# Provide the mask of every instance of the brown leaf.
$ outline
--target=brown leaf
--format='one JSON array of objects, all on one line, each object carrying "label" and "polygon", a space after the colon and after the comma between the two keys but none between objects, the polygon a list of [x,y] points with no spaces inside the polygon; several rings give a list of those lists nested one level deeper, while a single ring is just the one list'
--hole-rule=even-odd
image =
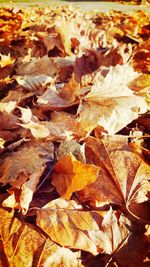
[{"label": "brown leaf", "polygon": [[25,123],[19,124],[23,127],[27,129],[30,129],[32,134],[35,138],[44,138],[48,137],[50,140],[54,140],[54,141],[58,140],[69,139],[69,140],[75,138],[79,139],[80,138],[86,134],[83,129],[79,123],[75,121],[75,116],[69,113],[65,112],[55,112],[51,113],[51,120],[49,121],[39,121],[37,117],[32,115],[31,109],[27,109],[21,108],[22,116],[21,120]]},{"label": "brown leaf", "polygon": [[70,80],[70,82],[65,85],[64,86],[60,91],[56,90],[57,89],[53,86],[49,87],[40,97],[39,95],[37,102],[39,107],[44,110],[60,110],[73,106],[79,102],[79,101],[76,97],[78,89],[78,85],[74,80]]},{"label": "brown leaf", "polygon": [[52,161],[54,156],[53,157],[54,148],[52,143],[48,143],[42,142],[38,143],[34,143],[30,143],[25,145],[16,152],[8,153],[5,157],[1,159],[1,174],[0,183],[4,185],[8,183],[14,187],[9,190],[10,196],[2,202],[4,207],[16,208],[21,210],[24,215],[27,212],[34,193],[44,170],[48,161]]},{"label": "brown leaf", "polygon": [[[127,209],[130,210],[130,205],[133,203],[141,203],[147,201],[147,193],[150,189],[149,179],[150,175],[150,166],[142,160],[140,156],[131,151],[128,145],[128,140],[125,136],[117,136],[105,138],[101,140],[91,137],[87,138],[86,143],[86,155],[88,162],[96,165],[101,167],[98,178],[97,178],[96,182],[87,187],[80,192],[78,192],[81,201],[91,201],[95,206],[97,201],[100,206],[103,205],[112,203],[121,206],[125,204]],[[133,209],[130,213],[134,213]]]},{"label": "brown leaf", "polygon": [[49,56],[53,57],[54,56],[64,56],[65,54],[64,45],[61,39],[59,32],[58,33],[54,27],[52,27],[48,29],[49,33],[41,32],[37,33],[36,35],[44,44],[44,45],[46,48]]},{"label": "brown leaf", "polygon": [[79,258],[80,254],[78,253],[74,253],[70,250],[66,248],[62,248],[48,238],[46,238],[38,228],[34,226],[20,222],[17,218],[13,217],[13,212],[10,213],[4,209],[0,209],[1,222],[0,223],[0,233],[1,237],[0,246],[1,250],[0,259],[1,266],[12,266],[10,267],[17,266],[15,267],[24,266],[32,267],[41,266],[46,266],[44,267],[52,266],[57,267],[60,262],[64,266],[68,266],[77,267],[84,266],[80,262]]},{"label": "brown leaf", "polygon": [[54,167],[52,177],[52,183],[55,187],[58,193],[66,199],[70,199],[72,193],[78,191],[82,189],[87,185],[91,184],[92,183],[96,180],[99,170],[100,169],[96,166],[88,164],[84,164],[79,161],[70,153],[59,160]]},{"label": "brown leaf", "polygon": [[20,148],[20,150],[6,154],[6,156],[2,157],[1,158],[1,176],[0,181],[3,185],[9,183],[20,187],[19,181],[18,179],[20,174],[22,173],[26,176],[27,180],[29,176],[41,170],[41,169],[46,163],[47,162],[53,159],[53,145],[50,141],[50,143],[42,142],[31,142],[27,144],[26,144]]},{"label": "brown leaf", "polygon": [[122,215],[117,218],[117,214],[111,210],[107,212],[93,211],[86,211],[82,210],[81,206],[77,205],[74,201],[67,201],[60,198],[49,203],[40,210],[38,211],[37,218],[37,225],[55,242],[56,242],[62,246],[78,249],[84,250],[96,255],[100,252],[104,252],[110,254],[117,250],[119,247],[128,236],[130,232],[126,226],[131,223]]},{"label": "brown leaf", "polygon": [[18,190],[19,184],[18,182],[16,189],[15,187],[8,190],[8,191],[10,194],[10,196],[5,199],[2,204],[3,207],[15,208],[21,210],[23,215],[25,215],[27,212],[29,208],[29,206],[32,200],[34,192],[35,192],[38,184],[45,168],[44,166],[43,166],[40,171],[29,176],[29,178],[26,182],[22,182],[28,178],[24,175],[24,177],[22,174],[19,181],[21,185],[21,181],[22,183],[22,184]]},{"label": "brown leaf", "polygon": [[30,62],[20,64],[16,69],[17,75],[22,75],[20,76],[27,75],[35,75],[33,76],[39,75],[46,74],[44,75],[53,76],[57,73],[57,67],[53,59],[52,59],[47,56],[44,56],[40,58],[32,58]]},{"label": "brown leaf", "polygon": [[71,155],[72,153],[74,157],[75,155],[75,158],[83,163],[86,163],[85,152],[85,144],[81,145],[77,142],[74,140],[65,140],[61,142],[59,148],[57,152],[57,158],[58,160],[65,156],[66,156],[71,153]]},{"label": "brown leaf", "polygon": [[126,267],[126,266],[131,267],[148,267],[150,262],[149,255],[149,243],[146,237],[143,233],[143,231],[139,230],[140,231],[135,230],[129,238],[127,243],[116,253],[115,257],[119,266]]}]

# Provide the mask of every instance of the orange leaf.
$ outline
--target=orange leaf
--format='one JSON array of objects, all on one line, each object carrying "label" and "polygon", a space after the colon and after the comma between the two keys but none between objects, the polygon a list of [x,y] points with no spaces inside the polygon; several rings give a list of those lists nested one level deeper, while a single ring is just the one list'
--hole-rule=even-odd
[{"label": "orange leaf", "polygon": [[87,185],[93,183],[96,179],[99,171],[99,167],[89,164],[84,164],[79,161],[70,153],[70,154],[62,158],[58,161],[54,167],[52,178],[52,183],[55,187],[58,193],[65,198],[68,199],[70,198],[73,192],[78,191],[82,189]]},{"label": "orange leaf", "polygon": [[92,210],[90,211],[84,211],[81,206],[82,205],[77,205],[75,201],[67,201],[61,198],[50,202],[38,211],[37,218],[37,225],[49,236],[51,240],[63,246],[69,247],[71,248],[84,250],[96,255],[100,252],[104,252],[110,254],[118,249],[120,244],[127,238],[130,233],[129,229],[126,227],[129,227],[130,223],[127,218],[122,215],[120,215],[110,209],[110,210],[105,212]]},{"label": "orange leaf", "polygon": [[0,209],[0,215],[1,219],[0,224],[0,234],[1,238],[0,243],[0,266],[17,266],[15,267],[22,266],[26,266],[30,267],[37,266],[52,266],[57,267],[60,263],[64,266],[68,266],[79,267],[84,266],[80,262],[79,258],[80,254],[79,252],[75,253],[70,250],[66,248],[62,248],[48,238],[45,237],[41,231],[37,227],[27,224],[23,223],[16,218],[14,216],[13,212],[10,213],[4,209]]}]

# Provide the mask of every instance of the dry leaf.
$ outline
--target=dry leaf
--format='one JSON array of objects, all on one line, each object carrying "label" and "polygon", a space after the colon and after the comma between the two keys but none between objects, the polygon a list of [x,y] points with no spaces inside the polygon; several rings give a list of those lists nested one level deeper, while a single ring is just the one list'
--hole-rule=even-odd
[{"label": "dry leaf", "polygon": [[95,127],[100,126],[104,129],[103,132],[106,132],[111,135],[115,134],[134,120],[138,118],[139,114],[145,113],[146,112],[148,107],[146,103],[142,97],[136,96],[130,96],[106,98],[101,98],[101,100],[97,100],[95,95],[94,97],[94,101],[90,101],[90,99],[88,99],[82,103],[79,107],[78,112],[78,116],[76,120],[76,121],[82,125],[83,129],[89,133],[95,128]]},{"label": "dry leaf", "polygon": [[47,56],[44,56],[40,58],[32,58],[30,62],[26,63],[23,64],[23,63],[19,65],[17,69],[16,68],[17,75],[23,76],[24,75],[33,75],[35,76],[45,74],[43,75],[51,76],[53,77],[57,72],[57,67],[53,59],[52,59]]},{"label": "dry leaf", "polygon": [[99,170],[100,169],[96,166],[88,164],[81,163],[80,161],[76,160],[76,159],[71,153],[67,155],[59,159],[59,160],[55,165],[53,170],[52,179],[52,183],[55,187],[58,193],[66,199],[70,199],[72,193],[78,191],[82,189],[87,185],[91,184],[92,183],[96,180]]},{"label": "dry leaf", "polygon": [[64,265],[63,266],[81,267],[82,265],[79,260],[80,254],[78,253],[74,253],[70,250],[66,248],[62,248],[48,238],[46,238],[38,228],[34,226],[20,222],[17,218],[13,217],[13,212],[10,213],[4,209],[0,209],[1,220],[0,225],[0,232],[1,238],[0,247],[1,251],[0,258],[0,262],[1,266],[19,267],[20,265],[24,267],[28,266],[29,267],[43,266],[46,267],[52,266],[57,267],[59,263]]},{"label": "dry leaf", "polygon": [[93,211],[85,211],[80,208],[82,207],[78,205],[73,201],[67,201],[60,198],[49,203],[40,210],[38,211],[37,218],[37,224],[50,238],[52,240],[56,242],[62,246],[78,249],[84,250],[96,255],[100,252],[104,252],[110,254],[119,249],[119,245],[123,243],[127,238],[129,236],[130,232],[126,226],[130,225],[129,221],[122,215],[117,218],[117,214],[111,210],[107,212]]},{"label": "dry leaf", "polygon": [[[76,86],[75,88],[69,82],[68,84],[64,86],[64,87],[60,92],[53,86],[49,87],[43,94],[44,95],[39,96],[37,102],[39,107],[44,110],[61,110],[74,105],[78,103],[80,101],[75,98],[76,90],[77,92]],[[67,95],[65,91],[69,92],[67,98]],[[73,92],[73,95],[70,93]],[[68,91],[71,90],[71,92]]]},{"label": "dry leaf", "polygon": [[19,85],[23,86],[24,87],[29,90],[33,91],[37,91],[38,89],[40,92],[40,88],[45,86],[51,84],[51,83],[53,80],[51,76],[46,76],[48,75],[40,74],[42,75],[35,76],[31,75],[27,75],[24,77],[19,76],[15,77],[15,78]]},{"label": "dry leaf", "polygon": [[0,67],[3,68],[9,65],[12,65],[13,64],[15,60],[11,58],[10,54],[8,55],[2,55],[0,52]]},{"label": "dry leaf", "polygon": [[8,102],[1,102],[0,105],[0,111],[3,112],[4,111],[8,113],[8,114],[12,112],[12,110],[13,112],[16,106],[16,101],[10,101]]},{"label": "dry leaf", "polygon": [[85,152],[85,146],[84,144],[80,145],[79,143],[74,140],[65,140],[61,142],[59,148],[57,152],[57,158],[58,160],[65,156],[66,156],[70,153],[73,154],[73,155],[75,158],[83,163],[86,163]]},{"label": "dry leaf", "polygon": [[21,119],[26,123],[22,124],[18,124],[26,129],[30,129],[32,134],[35,138],[44,138],[48,137],[50,141],[51,140],[55,140],[53,141],[60,140],[64,140],[62,139],[70,140],[74,138],[80,139],[82,136],[86,135],[86,134],[79,123],[75,121],[75,116],[65,112],[55,112],[51,113],[51,120],[49,121],[39,121],[37,117],[32,115],[31,110],[29,109],[20,108],[20,109],[22,113],[22,117]]},{"label": "dry leaf", "polygon": [[47,162],[52,161],[54,156],[54,148],[52,143],[43,143],[45,142],[37,143],[36,142],[25,145],[18,151],[10,153],[5,157],[1,159],[1,174],[0,183],[4,185],[8,183],[14,187],[9,190],[10,196],[2,202],[4,207],[16,208],[21,210],[23,214],[27,214],[26,213],[28,209],[34,193],[44,170]]},{"label": "dry leaf", "polygon": [[[1,176],[0,181],[3,185],[9,183],[17,186],[18,181],[17,180],[17,179],[21,173],[25,174],[27,179],[28,179],[29,175],[31,175],[39,171],[46,163],[47,162],[52,160],[53,159],[53,155],[54,149],[53,145],[50,141],[49,143],[45,142],[33,142],[26,144],[20,149],[20,150],[6,154],[6,156],[1,158]],[[19,183],[18,186],[20,186]]]},{"label": "dry leaf", "polygon": [[150,166],[142,160],[140,156],[131,151],[128,145],[128,139],[125,137],[117,135],[117,136],[105,138],[101,140],[91,137],[87,138],[86,143],[86,155],[88,162],[96,165],[101,167],[98,178],[97,178],[96,182],[87,187],[80,192],[78,192],[81,201],[91,201],[91,204],[96,205],[103,205],[112,203],[120,206],[125,205],[128,211],[134,214],[134,210],[130,210],[130,205],[133,203],[142,203],[148,200],[147,193],[150,189],[149,176],[150,178]]},{"label": "dry leaf", "polygon": [[5,140],[1,138],[0,139],[0,149],[3,149],[4,148]]}]

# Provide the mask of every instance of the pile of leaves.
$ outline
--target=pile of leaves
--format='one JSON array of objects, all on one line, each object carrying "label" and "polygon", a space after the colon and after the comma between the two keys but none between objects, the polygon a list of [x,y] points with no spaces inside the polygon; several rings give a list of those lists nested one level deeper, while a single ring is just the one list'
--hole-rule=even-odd
[{"label": "pile of leaves", "polygon": [[106,14],[99,12],[85,12],[70,6],[52,7],[44,8],[40,7],[23,9],[0,8],[0,15],[0,161],[1,165],[0,172],[0,219],[0,266],[28,267],[33,266],[71,266],[144,267],[149,267],[150,215],[149,205],[150,197],[150,81],[150,15],[141,10],[130,14],[113,11]]}]

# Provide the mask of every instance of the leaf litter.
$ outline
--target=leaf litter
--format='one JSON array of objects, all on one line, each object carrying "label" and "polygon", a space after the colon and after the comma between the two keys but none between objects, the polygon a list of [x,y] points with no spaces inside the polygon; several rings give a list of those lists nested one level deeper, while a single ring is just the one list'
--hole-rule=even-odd
[{"label": "leaf litter", "polygon": [[65,6],[39,7],[23,9],[0,8],[1,29],[0,34],[0,190],[0,213],[1,217],[0,228],[0,266],[41,266],[45,267],[54,266],[77,267],[81,266],[90,267],[96,266],[111,267],[145,267],[149,266],[150,183],[150,85],[149,38],[150,34],[149,13],[139,10],[128,14],[118,11],[111,11],[107,13],[88,11],[83,11],[71,6]]}]

